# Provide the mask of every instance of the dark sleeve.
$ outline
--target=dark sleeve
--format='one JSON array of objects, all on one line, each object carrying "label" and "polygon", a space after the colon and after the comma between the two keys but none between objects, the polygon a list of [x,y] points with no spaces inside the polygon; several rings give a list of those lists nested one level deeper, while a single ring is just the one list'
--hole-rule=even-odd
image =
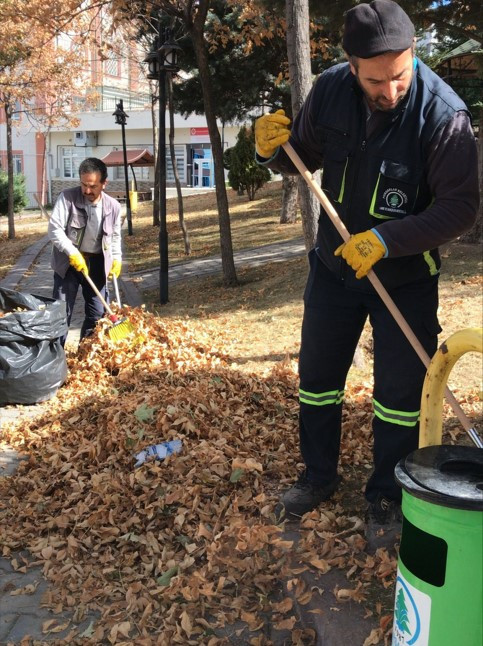
[{"label": "dark sleeve", "polygon": [[472,227],[476,220],[479,202],[477,147],[469,116],[466,112],[460,111],[434,136],[429,148],[428,160],[426,165],[427,181],[434,199],[429,207],[416,215],[411,215],[399,220],[391,220],[375,227],[386,243],[389,258],[416,254],[433,249],[456,238]]},{"label": "dark sleeve", "polygon": [[[319,143],[319,139],[316,135],[315,129],[317,110],[323,100],[321,96],[323,89],[323,78],[319,77],[311,89],[302,107],[294,121],[289,142],[298,154],[310,172],[314,172],[322,166],[322,154]],[[257,162],[275,171],[291,175],[297,175],[298,171],[283,149],[279,147],[271,159],[265,159],[257,155]]]}]

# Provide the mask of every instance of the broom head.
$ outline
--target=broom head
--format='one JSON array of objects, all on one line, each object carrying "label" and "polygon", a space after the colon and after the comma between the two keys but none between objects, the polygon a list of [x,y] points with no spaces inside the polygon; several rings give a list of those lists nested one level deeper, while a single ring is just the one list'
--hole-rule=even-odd
[{"label": "broom head", "polygon": [[114,316],[108,318],[110,318],[112,325],[109,330],[109,338],[113,341],[119,341],[131,335],[135,330],[133,326],[126,318],[120,319]]}]

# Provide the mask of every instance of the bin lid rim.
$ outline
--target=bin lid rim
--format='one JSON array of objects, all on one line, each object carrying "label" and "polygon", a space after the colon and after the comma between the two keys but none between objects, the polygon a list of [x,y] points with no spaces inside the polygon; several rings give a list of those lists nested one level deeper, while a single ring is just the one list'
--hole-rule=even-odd
[{"label": "bin lid rim", "polygon": [[456,446],[432,446],[419,449],[411,453],[397,465],[395,473],[397,481],[404,489],[418,497],[428,499],[446,506],[456,507],[464,509],[479,509],[483,511],[483,450],[476,447]]}]

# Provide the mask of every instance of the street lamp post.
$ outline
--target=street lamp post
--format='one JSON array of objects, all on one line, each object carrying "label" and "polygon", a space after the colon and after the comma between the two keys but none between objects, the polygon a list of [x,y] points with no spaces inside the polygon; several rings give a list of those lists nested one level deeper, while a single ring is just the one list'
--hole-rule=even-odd
[{"label": "street lamp post", "polygon": [[113,114],[115,117],[115,124],[121,125],[122,135],[123,158],[124,162],[125,187],[126,193],[126,211],[128,226],[128,235],[133,235],[132,223],[132,219],[130,199],[128,173],[127,156],[125,132],[125,127],[128,117],[123,108],[123,101],[122,99],[117,103],[115,112]]},{"label": "street lamp post", "polygon": [[144,61],[148,64],[148,79],[158,80],[159,120],[158,169],[158,198],[160,223],[159,236],[160,270],[160,303],[165,305],[168,301],[168,239],[166,215],[166,129],[165,121],[166,115],[166,73],[176,73],[179,69],[177,62],[178,52],[182,49],[172,40],[171,30],[165,30],[163,41],[160,45],[161,37],[155,39],[151,50]]}]

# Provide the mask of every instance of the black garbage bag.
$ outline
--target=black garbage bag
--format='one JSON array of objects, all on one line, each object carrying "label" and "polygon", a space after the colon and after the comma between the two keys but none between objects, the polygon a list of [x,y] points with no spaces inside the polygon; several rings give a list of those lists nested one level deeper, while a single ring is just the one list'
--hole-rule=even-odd
[{"label": "black garbage bag", "polygon": [[65,381],[67,374],[66,358],[60,339],[67,331],[66,304],[60,301],[35,295],[22,293],[0,287],[0,404],[31,404],[47,400],[54,396],[58,389]]}]

